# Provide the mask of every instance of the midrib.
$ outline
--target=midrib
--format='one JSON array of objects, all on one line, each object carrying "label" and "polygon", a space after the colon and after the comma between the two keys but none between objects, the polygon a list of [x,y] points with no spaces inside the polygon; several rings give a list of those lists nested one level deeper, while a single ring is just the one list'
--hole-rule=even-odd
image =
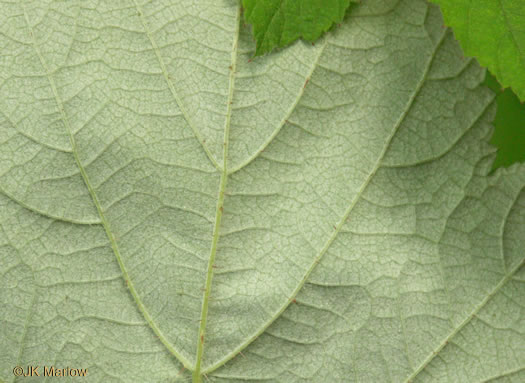
[{"label": "midrib", "polygon": [[232,110],[235,81],[236,66],[237,64],[238,46],[241,12],[241,7],[239,3],[237,11],[236,27],[231,55],[231,62],[229,78],[229,90],[224,131],[223,148],[223,162],[216,211],[216,217],[213,232],[212,242],[207,269],[201,312],[200,323],[197,342],[196,365],[193,374],[193,383],[198,383],[202,382],[201,367],[204,351],[206,335],[206,329],[208,310],[214,271],[214,266],[218,243],[220,235],[220,229],[223,213],[225,190],[228,178],[228,158],[229,138]]}]

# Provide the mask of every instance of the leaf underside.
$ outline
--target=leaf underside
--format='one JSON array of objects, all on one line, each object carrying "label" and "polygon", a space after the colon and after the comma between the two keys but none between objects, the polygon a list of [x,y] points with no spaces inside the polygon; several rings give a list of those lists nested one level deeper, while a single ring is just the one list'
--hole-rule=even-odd
[{"label": "leaf underside", "polygon": [[430,0],[440,5],[443,12],[446,25],[452,27],[455,35],[467,55],[475,57],[479,62],[493,73],[504,87],[511,87],[516,94],[523,102],[525,99],[525,0]]},{"label": "leaf underside", "polygon": [[285,50],[250,61],[255,48],[236,1],[53,1],[23,2],[2,0],[0,8],[0,382],[14,382],[13,367],[30,365],[89,368],[85,382],[169,382],[207,379],[213,382],[519,382],[525,375],[525,253],[525,165],[516,165],[487,176],[496,152],[488,145],[495,108],[493,92],[481,85],[485,73],[474,60],[465,59],[436,6],[417,0],[369,0],[355,7],[347,21],[314,45],[298,42]]}]

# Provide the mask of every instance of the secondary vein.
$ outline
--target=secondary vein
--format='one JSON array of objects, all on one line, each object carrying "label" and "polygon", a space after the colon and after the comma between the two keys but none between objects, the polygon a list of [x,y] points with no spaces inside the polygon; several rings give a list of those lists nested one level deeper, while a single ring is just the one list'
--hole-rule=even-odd
[{"label": "secondary vein", "polygon": [[29,28],[32,39],[32,45],[39,59],[48,79],[51,88],[58,108],[69,138],[75,162],[79,170],[83,180],[95,206],[105,231],[110,243],[123,277],[134,300],[149,326],[168,350],[172,354],[186,367],[190,367],[190,362],[172,346],[156,324],[144,305],[136,290],[123,261],[113,233],[99,201],[96,193],[90,181],[87,173],[80,159],[76,143],[69,120],[65,112],[64,106],[59,94],[54,80],[43,56],[40,51],[25,8],[23,8],[25,20]]},{"label": "secondary vein", "polygon": [[245,348],[261,335],[286,309],[297,295],[321,259],[328,250],[352,212],[355,206],[380,167],[384,157],[390,147],[391,143],[400,127],[411,109],[425,82],[437,52],[444,40],[448,30],[445,30],[436,44],[434,49],[424,69],[421,77],[413,93],[407,102],[403,111],[396,122],[390,134],[386,139],[383,149],[379,155],[373,167],[341,218],[337,223],[334,231],[312,263],[297,286],[293,291],[291,296],[273,317],[269,320],[253,335],[244,343],[240,345],[222,359],[205,370],[206,374],[218,368],[237,355]]},{"label": "secondary vein", "polygon": [[[476,305],[470,314],[456,327],[452,331],[438,346],[412,373],[406,380],[405,383],[411,383],[415,377],[424,370],[449,342],[453,338],[469,323],[473,320],[476,316],[499,291],[500,291],[525,264],[525,258],[507,273],[507,267],[505,263],[505,257],[503,253],[503,245],[501,242],[502,262],[502,267],[506,275],[500,281],[485,298]],[[511,205],[504,218],[500,234],[502,240],[504,235],[505,224],[519,195],[519,192],[515,198],[514,203]]]},{"label": "secondary vein", "polygon": [[290,106],[290,107],[282,119],[277,127],[263,144],[249,157],[241,163],[232,168],[228,173],[229,175],[237,172],[244,168],[256,159],[268,146],[278,134],[282,129],[285,124],[288,123],[288,120],[302,98],[307,85],[314,71],[317,67],[320,59],[322,55],[327,44],[328,39],[325,39],[320,46],[319,51],[306,77],[305,82],[301,87],[297,96],[294,102]]},{"label": "secondary vein", "polygon": [[[34,290],[33,294],[24,323],[23,331],[18,355],[17,354],[16,366],[20,366],[26,338],[28,332],[29,324],[31,320],[33,313],[35,304],[37,299],[38,291],[38,287],[34,285]],[[13,378],[14,383],[16,379],[16,374]],[[34,274],[33,276],[33,283],[34,281]]]},{"label": "secondary vein", "polygon": [[416,376],[424,370],[449,342],[453,338],[469,323],[473,320],[483,307],[502,289],[525,264],[525,259],[511,270],[509,274],[504,277],[494,288],[473,310],[439,345],[419,366],[405,381],[405,383],[411,383]]},{"label": "secondary vein", "polygon": [[150,41],[159,63],[164,77],[173,96],[186,121],[193,131],[195,136],[201,145],[212,164],[214,165],[217,170],[222,171],[221,167],[207,146],[204,139],[199,131],[191,121],[190,117],[182,102],[174,86],[162,57],[158,46],[151,33],[146,22],[142,9],[136,0],[134,0],[135,5],[145,33]]}]

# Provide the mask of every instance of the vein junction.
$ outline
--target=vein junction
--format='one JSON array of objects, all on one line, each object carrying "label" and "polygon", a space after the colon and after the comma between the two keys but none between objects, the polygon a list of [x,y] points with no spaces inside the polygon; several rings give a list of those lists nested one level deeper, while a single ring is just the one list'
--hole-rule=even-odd
[{"label": "vein junction", "polygon": [[234,90],[235,76],[237,60],[237,53],[241,13],[241,8],[239,4],[237,11],[236,27],[235,36],[232,49],[229,83],[229,92],[227,104],[227,111],[224,131],[223,150],[223,161],[218,198],[217,202],[215,223],[213,231],[212,243],[210,253],[207,269],[201,312],[200,324],[198,334],[197,344],[196,365],[193,374],[193,383],[199,383],[202,381],[201,374],[201,366],[203,357],[206,334],[206,328],[210,295],[211,291],[215,259],[217,251],[221,222],[223,214],[224,199],[228,176],[228,159],[229,137]]}]

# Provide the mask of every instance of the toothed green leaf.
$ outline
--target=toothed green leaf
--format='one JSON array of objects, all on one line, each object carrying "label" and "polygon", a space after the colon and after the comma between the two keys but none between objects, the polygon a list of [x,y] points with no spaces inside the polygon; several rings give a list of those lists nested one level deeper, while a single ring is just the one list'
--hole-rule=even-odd
[{"label": "toothed green leaf", "polygon": [[525,162],[525,105],[521,103],[515,94],[509,89],[503,90],[493,75],[488,72],[484,83],[491,88],[497,94],[496,98],[498,110],[494,122],[495,128],[494,133],[491,139],[491,144],[498,148],[498,153],[496,159],[493,164],[493,168],[496,169],[503,166],[506,167],[518,162]]},{"label": "toothed green leaf", "polygon": [[246,21],[252,25],[254,37],[256,41],[256,55],[261,55],[269,52],[276,48],[280,48],[288,45],[300,38],[313,42],[336,23],[341,23],[346,11],[350,5],[352,0],[242,0]]},{"label": "toothed green leaf", "polygon": [[487,67],[504,87],[511,87],[516,94],[523,102],[525,99],[525,0],[430,0],[440,5],[444,15],[445,23],[452,28],[466,55],[475,57],[483,66]]}]

